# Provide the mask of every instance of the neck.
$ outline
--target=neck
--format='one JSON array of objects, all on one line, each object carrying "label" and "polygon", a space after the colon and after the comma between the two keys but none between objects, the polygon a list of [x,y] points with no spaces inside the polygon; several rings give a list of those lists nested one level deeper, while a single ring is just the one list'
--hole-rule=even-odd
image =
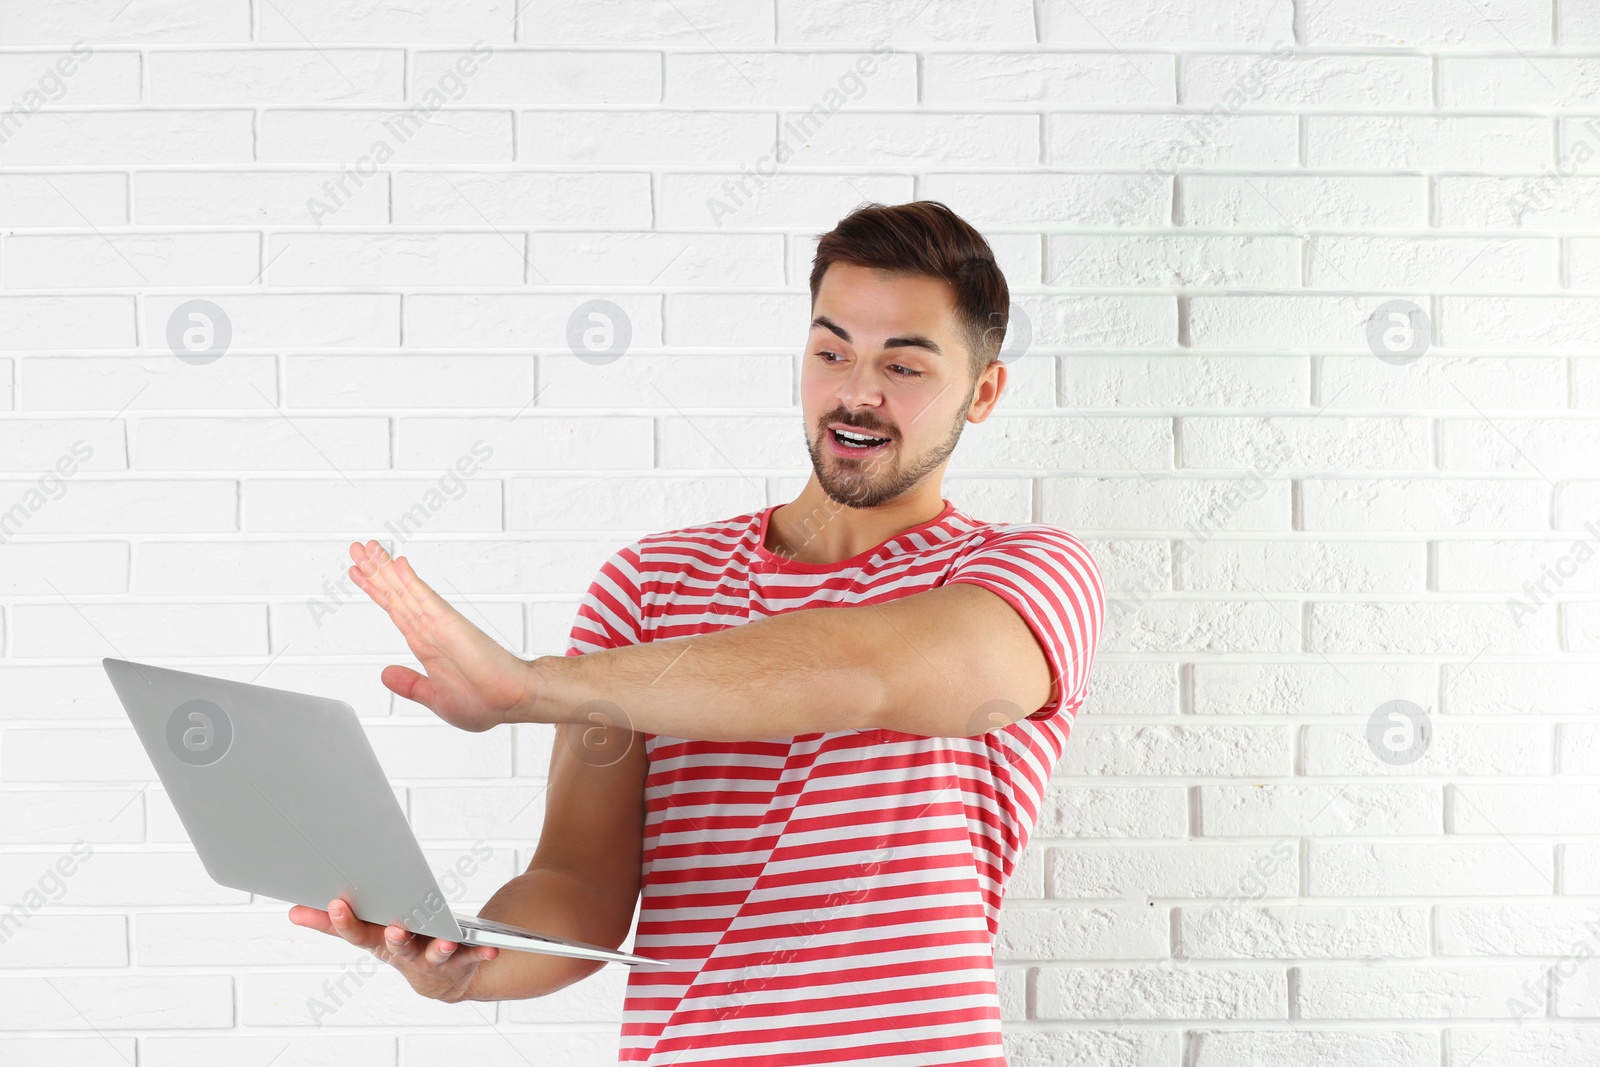
[{"label": "neck", "polygon": [[769,517],[764,545],[769,551],[804,563],[825,564],[841,561],[869,550],[901,532],[936,518],[945,507],[938,481],[932,480],[912,491],[875,508],[863,509],[841,505],[826,495],[813,474],[795,500],[776,508]]}]

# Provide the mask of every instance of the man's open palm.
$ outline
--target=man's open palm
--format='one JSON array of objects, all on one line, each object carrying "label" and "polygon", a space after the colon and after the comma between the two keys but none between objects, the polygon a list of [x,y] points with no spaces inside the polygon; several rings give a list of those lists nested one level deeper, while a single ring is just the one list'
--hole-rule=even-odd
[{"label": "man's open palm", "polygon": [[352,543],[350,576],[388,614],[423,667],[426,674],[398,665],[387,666],[380,675],[386,688],[429,708],[446,721],[464,730],[479,732],[508,721],[510,710],[532,699],[533,674],[528,665],[463,616],[417,576],[404,556],[392,559],[377,541]]}]

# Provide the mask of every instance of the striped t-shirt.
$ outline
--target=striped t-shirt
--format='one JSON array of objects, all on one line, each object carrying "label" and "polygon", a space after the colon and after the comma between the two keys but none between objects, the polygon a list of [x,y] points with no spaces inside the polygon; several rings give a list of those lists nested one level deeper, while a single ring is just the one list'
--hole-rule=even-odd
[{"label": "striped t-shirt", "polygon": [[[1046,655],[1052,674],[1051,700],[1027,717],[978,737],[930,737],[882,729],[807,733],[776,741],[707,741],[641,733],[648,757],[641,901],[633,950],[672,964],[629,971],[619,1062],[651,1065],[871,1064],[1005,1066],[993,952],[1003,891],[1038,818],[1043,791],[1084,695],[1105,609],[1100,573],[1083,542],[1061,528],[1042,524],[998,525],[971,519],[946,499],[939,515],[847,560],[825,565],[795,561],[764,547],[768,518],[777,506],[718,522],[645,536],[611,554],[580,605],[567,655],[712,631],[791,610],[887,601],[958,581],[990,588],[1020,611]],[[975,710],[974,730],[989,722],[997,707]]]}]

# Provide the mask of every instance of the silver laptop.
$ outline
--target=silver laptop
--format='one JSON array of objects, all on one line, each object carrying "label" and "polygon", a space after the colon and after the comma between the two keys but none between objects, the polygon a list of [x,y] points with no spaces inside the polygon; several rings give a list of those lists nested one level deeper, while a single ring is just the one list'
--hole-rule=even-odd
[{"label": "silver laptop", "polygon": [[451,912],[352,707],[343,701],[105,657],[103,665],[208,873],[219,884],[322,910],[337,896],[347,900],[358,918],[460,943],[638,965],[668,966],[662,961]]}]

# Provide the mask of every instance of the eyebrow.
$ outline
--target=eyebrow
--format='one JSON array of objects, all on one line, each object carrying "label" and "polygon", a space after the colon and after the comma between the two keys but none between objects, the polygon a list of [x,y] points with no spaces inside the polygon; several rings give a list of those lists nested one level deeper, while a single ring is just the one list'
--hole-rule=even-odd
[{"label": "eyebrow", "polygon": [[[908,336],[887,338],[883,348],[922,348],[938,356],[943,356],[944,352],[934,341],[924,335],[914,334]],[[844,328],[825,316],[817,316],[812,323],[813,327],[821,326],[835,334],[846,343],[852,343],[851,335]]]}]

